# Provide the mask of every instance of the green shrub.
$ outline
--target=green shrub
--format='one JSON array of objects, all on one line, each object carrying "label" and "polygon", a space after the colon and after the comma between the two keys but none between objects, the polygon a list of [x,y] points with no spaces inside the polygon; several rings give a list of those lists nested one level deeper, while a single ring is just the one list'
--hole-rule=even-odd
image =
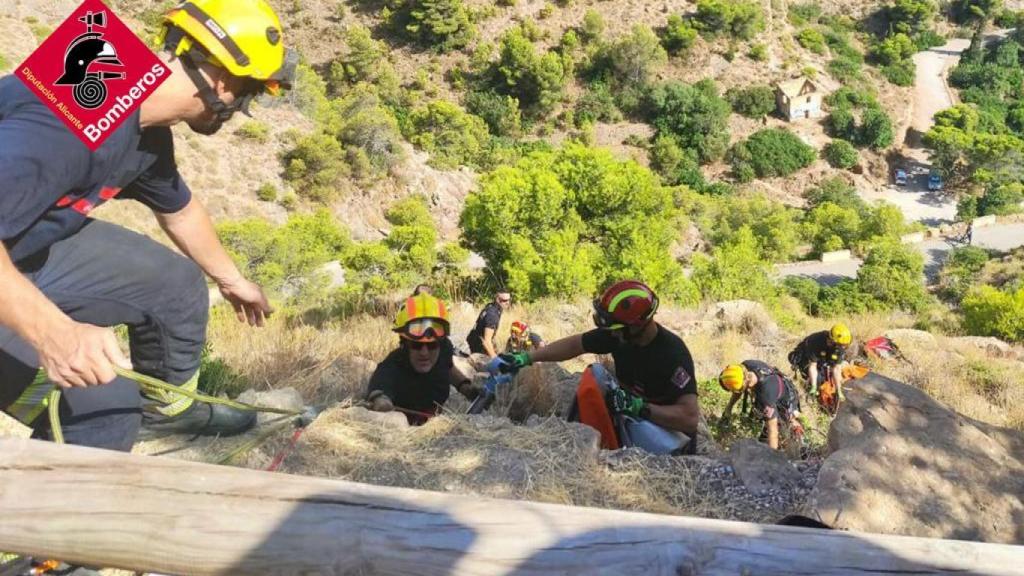
[{"label": "green shrub", "polygon": [[697,0],[697,11],[694,17],[695,26],[702,32],[711,35],[726,34],[739,39],[746,40],[752,39],[756,34],[764,29],[765,24],[763,12],[759,3],[746,0]]},{"label": "green shrub", "polygon": [[899,63],[904,61],[910,59],[917,50],[916,45],[910,37],[902,33],[898,33],[886,38],[874,46],[871,50],[871,56],[877,63],[883,66],[887,66]]},{"label": "green shrub", "polygon": [[270,133],[269,126],[262,122],[257,120],[250,120],[242,124],[239,128],[235,130],[235,135],[245,139],[252,140],[258,143],[263,144],[267,143],[270,138]]},{"label": "green shrub", "polygon": [[814,315],[818,314],[821,286],[815,279],[799,276],[787,276],[782,283],[782,288],[785,293],[797,299],[801,304],[805,312]]},{"label": "green shrub", "polygon": [[727,91],[725,97],[729,102],[733,111],[751,118],[760,118],[773,112],[776,107],[775,91],[769,86],[760,85],[741,88],[734,88]]},{"label": "green shrub", "polygon": [[492,134],[499,136],[517,137],[522,133],[521,114],[518,101],[515,97],[501,95],[493,91],[473,91],[466,95],[466,106],[469,111],[482,119],[488,126]]},{"label": "green shrub", "polygon": [[728,121],[730,106],[718,93],[714,80],[706,79],[693,84],[671,82],[655,86],[648,95],[645,106],[649,118],[659,135],[671,135],[682,148],[694,150],[700,162],[710,162],[721,158],[727,149],[729,140]]},{"label": "green shrub", "polygon": [[943,266],[939,276],[939,294],[945,299],[953,303],[959,303],[976,282],[989,257],[988,251],[972,245],[952,250]]},{"label": "green shrub", "polygon": [[585,43],[589,43],[599,40],[603,34],[605,29],[605,23],[603,18],[599,12],[592,9],[588,9],[585,14],[579,31],[580,37]]},{"label": "green shrub", "polygon": [[812,23],[816,22],[822,13],[821,7],[817,3],[811,2],[797,4],[789,4],[787,16],[790,22],[795,26],[801,26],[808,23]]},{"label": "green shrub", "polygon": [[495,88],[500,92],[517,99],[523,108],[538,113],[545,113],[561,99],[566,79],[561,61],[557,54],[550,52],[540,55],[534,45],[524,34],[522,27],[516,27],[505,33],[500,42],[499,59],[494,70],[500,79]]},{"label": "green shrub", "polygon": [[661,41],[666,51],[673,56],[684,54],[692,47],[696,40],[698,32],[689,21],[678,15],[670,15],[667,20],[667,24],[662,34]]},{"label": "green shrub", "polygon": [[924,264],[923,256],[915,247],[904,245],[895,240],[878,244],[869,251],[858,273],[857,283],[860,291],[874,299],[887,309],[915,312],[922,310],[928,302],[928,295],[923,280]]},{"label": "green shrub", "polygon": [[318,266],[338,258],[352,244],[348,233],[327,210],[320,210],[311,214],[291,216],[285,225],[277,226],[257,218],[220,223],[216,228],[222,242],[245,276],[272,292],[277,292],[287,283],[300,286],[311,280],[310,276]]},{"label": "green shrub", "polygon": [[383,105],[375,90],[359,85],[348,92],[344,98],[331,101],[330,112],[325,122],[325,129],[337,139],[347,150],[354,150],[348,156],[364,158],[375,171],[390,171],[402,158],[401,138],[396,118],[389,108]]},{"label": "green shrub", "polygon": [[979,216],[990,215],[1006,215],[1021,212],[1021,204],[1024,200],[1024,185],[1020,182],[991,185],[977,201],[977,212]]},{"label": "green shrub", "polygon": [[702,173],[694,151],[683,150],[672,136],[663,135],[656,137],[648,152],[651,166],[662,178],[663,182],[668,185],[685,185],[696,191],[704,191],[707,184]]},{"label": "green shrub", "polygon": [[857,280],[844,280],[832,286],[823,286],[820,291],[817,315],[824,317],[834,317],[843,315],[864,313],[869,311],[885,309],[883,305],[875,300],[869,295],[862,292]]},{"label": "green shrub", "polygon": [[776,289],[771,279],[772,272],[770,263],[760,258],[754,236],[749,228],[744,228],[737,232],[730,243],[713,248],[710,258],[699,253],[694,260],[691,278],[704,298],[711,301],[720,301],[740,299],[763,301],[772,299],[776,294]]},{"label": "green shrub", "polygon": [[825,146],[823,152],[823,156],[829,163],[833,167],[840,169],[847,169],[851,168],[857,164],[859,157],[856,148],[851,144],[844,140],[834,140]]},{"label": "green shrub", "polygon": [[667,55],[658,38],[647,26],[638,24],[634,26],[629,34],[619,38],[606,48],[606,53],[604,57],[608,62],[611,79],[618,84],[634,86],[643,86],[648,83],[653,72],[667,61]]},{"label": "green shrub", "polygon": [[1024,287],[1012,292],[1004,292],[990,286],[983,285],[972,288],[964,298],[962,305],[964,327],[970,335],[993,336],[1012,342],[1024,341]]},{"label": "green shrub", "polygon": [[286,152],[283,157],[285,168],[284,177],[301,196],[319,202],[330,202],[338,197],[344,186],[344,181],[350,174],[349,166],[344,159],[344,152],[340,143],[330,135],[319,133],[301,137],[294,147]]},{"label": "green shrub", "polygon": [[263,184],[258,188],[256,193],[259,200],[269,202],[276,201],[278,196],[278,190],[273,184],[268,182]]},{"label": "green shrub", "polygon": [[467,45],[475,36],[475,30],[470,20],[469,12],[461,0],[399,0],[391,18],[392,23],[400,27],[412,39],[427,47],[444,52],[461,48]]},{"label": "green shrub", "polygon": [[748,55],[753,61],[763,62],[768,59],[767,47],[761,43],[756,43],[751,45]]},{"label": "green shrub", "polygon": [[859,214],[866,214],[869,208],[866,203],[858,194],[853,186],[842,176],[835,176],[822,181],[813,188],[806,191],[805,195],[809,205],[812,209],[824,203],[829,202],[842,207],[852,209]]},{"label": "green shrub", "polygon": [[811,243],[813,254],[819,256],[824,253],[851,247],[859,240],[861,231],[861,215],[856,208],[836,204],[830,201],[826,201],[819,204],[806,214],[804,225],[804,233]]},{"label": "green shrub", "polygon": [[416,195],[397,201],[386,212],[385,216],[392,227],[384,243],[396,254],[398,270],[424,277],[429,276],[433,269],[436,261],[435,245],[437,241],[437,232],[426,201],[423,196]]},{"label": "green shrub", "polygon": [[574,121],[577,127],[599,121],[606,122],[617,122],[623,118],[616,105],[615,100],[607,84],[603,82],[596,82],[589,85],[587,90],[582,94],[576,104]]},{"label": "green shrub", "polygon": [[730,158],[734,172],[738,173],[750,169],[758,178],[763,178],[789,175],[813,163],[817,155],[814,149],[800,140],[795,134],[783,129],[765,129],[755,133],[746,140],[735,145],[730,153]]},{"label": "green shrub", "polygon": [[667,298],[681,298],[687,293],[686,282],[668,250],[676,235],[677,213],[670,190],[662,186],[651,172],[632,161],[617,161],[609,152],[572,144],[558,151],[532,152],[512,166],[504,166],[482,176],[479,190],[470,194],[460,220],[464,246],[482,255],[501,282],[523,298],[530,299],[548,295],[566,297],[592,294],[611,280],[623,277],[641,277]]},{"label": "green shrub", "polygon": [[802,239],[800,220],[800,211],[791,208],[762,194],[741,194],[713,200],[702,197],[704,205],[698,208],[692,207],[686,211],[693,219],[706,239],[716,246],[735,243],[737,234],[743,230],[748,230],[753,234],[759,258],[769,262],[784,262],[792,259]]},{"label": "green shrub", "polygon": [[815,28],[808,27],[800,30],[796,37],[800,45],[816,54],[824,54],[826,46],[825,36]]},{"label": "green shrub", "polygon": [[352,25],[345,29],[343,50],[330,64],[327,85],[328,91],[333,95],[341,95],[349,88],[361,82],[367,82],[378,87],[383,97],[388,101],[397,102],[399,87],[398,75],[388,57],[388,48],[385,43],[373,39],[369,29],[360,25]]},{"label": "green shrub", "polygon": [[410,133],[408,137],[411,143],[431,154],[431,164],[437,168],[450,169],[463,165],[477,167],[482,162],[484,154],[489,145],[490,136],[486,124],[478,117],[467,113],[453,103],[442,100],[436,100],[423,107],[413,110],[409,118]]},{"label": "green shrub", "polygon": [[899,86],[912,86],[915,80],[916,66],[914,62],[908,59],[900,62],[882,67],[881,72],[892,84]]},{"label": "green shrub", "polygon": [[938,5],[932,0],[894,0],[892,4],[886,7],[885,11],[890,25],[897,32],[909,34],[925,30],[931,24],[938,12]]},{"label": "green shrub", "polygon": [[879,107],[867,109],[863,114],[858,132],[858,142],[877,151],[892,146],[895,136],[891,118]]}]

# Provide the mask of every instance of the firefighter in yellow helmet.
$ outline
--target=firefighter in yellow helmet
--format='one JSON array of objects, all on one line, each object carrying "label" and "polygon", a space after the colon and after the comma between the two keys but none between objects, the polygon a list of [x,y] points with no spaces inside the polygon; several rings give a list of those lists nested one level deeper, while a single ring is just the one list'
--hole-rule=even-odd
[{"label": "firefighter in yellow helmet", "polygon": [[728,423],[733,408],[739,400],[743,399],[744,410],[749,409],[748,400],[752,397],[753,407],[764,420],[761,439],[773,449],[779,449],[779,420],[789,424],[792,436],[802,438],[804,432],[798,394],[791,380],[783,375],[781,371],[760,360],[748,360],[727,366],[719,375],[719,385],[732,395],[721,416],[720,423]]},{"label": "firefighter in yellow helmet", "polygon": [[[194,196],[176,167],[170,126],[184,122],[201,134],[211,133],[260,93],[278,93],[290,84],[294,60],[285,48],[285,37],[279,18],[264,0],[195,0],[175,6],[163,19],[159,56],[171,74],[92,152],[13,75],[0,80],[0,220],[0,408],[33,428],[41,438],[53,435],[43,414],[46,399],[55,386],[63,389],[60,408],[63,437],[67,443],[128,451],[141,428],[167,433],[230,435],[244,431],[256,421],[253,413],[194,401],[172,392],[143,400],[134,381],[117,376],[113,367],[130,368],[187,390],[195,390],[208,321],[207,277],[213,281],[242,321],[258,327],[272,310],[261,288],[244,277],[220,243],[204,205]],[[113,198],[137,200],[149,208],[180,253],[113,223],[90,218],[91,210]],[[111,326],[127,325],[131,362],[122,353]]]},{"label": "firefighter in yellow helmet", "polygon": [[399,337],[399,347],[390,353],[376,368],[369,382],[366,399],[372,410],[385,412],[397,409],[405,413],[410,424],[421,424],[440,411],[448,399],[451,385],[472,401],[481,391],[473,382],[472,375],[463,374],[454,364],[454,348],[449,338],[450,332],[449,312],[444,302],[429,294],[420,294],[406,299],[396,315],[393,330]]},{"label": "firefighter in yellow helmet", "polygon": [[819,387],[827,372],[831,374],[837,390],[840,401],[844,400],[842,369],[846,363],[846,354],[852,343],[852,335],[850,330],[844,323],[836,323],[828,330],[819,331],[808,336],[803,340],[790,352],[788,359],[796,372],[806,377],[810,387],[810,395],[816,395]]}]

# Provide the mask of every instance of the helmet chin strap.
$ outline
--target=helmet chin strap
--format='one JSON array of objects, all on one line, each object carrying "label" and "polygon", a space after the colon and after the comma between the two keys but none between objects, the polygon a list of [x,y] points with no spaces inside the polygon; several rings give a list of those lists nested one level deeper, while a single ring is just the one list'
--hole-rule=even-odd
[{"label": "helmet chin strap", "polygon": [[[249,116],[248,106],[255,94],[249,94],[241,95],[230,105],[221,100],[214,89],[202,74],[196,61],[193,50],[179,56],[186,74],[191,80],[197,89],[204,104],[214,115],[214,122],[198,128],[190,125],[193,130],[203,135],[210,135],[216,133],[236,112],[240,111]],[[202,59],[202,54],[197,55]]]}]

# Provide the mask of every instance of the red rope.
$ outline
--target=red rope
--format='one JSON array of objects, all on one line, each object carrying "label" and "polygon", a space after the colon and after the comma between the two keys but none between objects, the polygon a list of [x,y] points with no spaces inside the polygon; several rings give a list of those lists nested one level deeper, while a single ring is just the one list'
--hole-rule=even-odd
[{"label": "red rope", "polygon": [[266,470],[268,471],[275,472],[281,465],[285,459],[295,447],[297,442],[305,430],[305,427],[299,427],[294,432],[287,446],[277,454],[270,465]]}]

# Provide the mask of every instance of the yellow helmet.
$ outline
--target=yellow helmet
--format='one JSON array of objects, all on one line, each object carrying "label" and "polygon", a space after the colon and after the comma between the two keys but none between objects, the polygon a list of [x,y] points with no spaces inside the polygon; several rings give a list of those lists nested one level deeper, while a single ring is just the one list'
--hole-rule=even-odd
[{"label": "yellow helmet", "polygon": [[[198,44],[212,57],[214,63],[226,69],[235,76],[257,80],[274,82],[285,66],[286,56],[281,22],[272,7],[263,0],[194,0],[183,2],[166,14],[164,20],[163,39],[175,41],[170,48],[179,56]],[[178,28],[185,35],[168,35],[169,31]]]},{"label": "yellow helmet", "polygon": [[[214,114],[216,121],[203,130],[192,129],[204,134],[212,134],[238,110],[248,114],[248,104],[257,93],[265,91],[276,95],[283,89],[291,88],[299,58],[294,52],[285,48],[281,23],[277,15],[265,0],[192,0],[183,2],[165,15],[158,42],[182,61],[185,72],[195,85],[204,103]],[[199,64],[205,62],[223,68],[232,75],[249,81],[236,94],[236,100],[230,105],[222,101],[211,85],[199,71]]]},{"label": "yellow helmet", "polygon": [[434,341],[448,336],[450,332],[449,314],[445,303],[436,297],[426,294],[421,294],[407,298],[404,304],[399,310],[396,316],[393,328],[403,339],[425,342]]},{"label": "yellow helmet", "polygon": [[730,364],[721,373],[719,377],[719,383],[722,388],[729,392],[739,392],[744,389],[745,371],[742,365],[738,364]]},{"label": "yellow helmet", "polygon": [[847,346],[851,344],[852,340],[852,335],[848,327],[842,323],[837,323],[830,328],[830,337],[833,342],[842,346]]}]

